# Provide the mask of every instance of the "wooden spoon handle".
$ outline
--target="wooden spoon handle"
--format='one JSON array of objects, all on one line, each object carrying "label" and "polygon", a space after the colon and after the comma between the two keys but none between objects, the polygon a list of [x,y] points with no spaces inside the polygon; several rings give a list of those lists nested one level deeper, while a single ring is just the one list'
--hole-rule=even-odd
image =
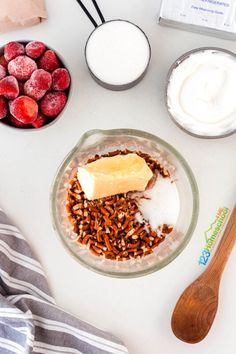
[{"label": "wooden spoon handle", "polygon": [[232,212],[224,233],[222,237],[218,247],[215,253],[209,266],[208,265],[207,271],[203,273],[202,277],[206,279],[207,278],[212,281],[215,280],[219,282],[224,269],[230,254],[235,244],[236,240],[236,204]]}]

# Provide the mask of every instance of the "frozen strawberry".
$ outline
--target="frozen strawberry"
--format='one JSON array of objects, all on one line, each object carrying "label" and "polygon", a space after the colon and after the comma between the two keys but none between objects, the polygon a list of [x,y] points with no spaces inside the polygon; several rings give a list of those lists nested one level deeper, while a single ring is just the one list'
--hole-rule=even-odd
[{"label": "frozen strawberry", "polygon": [[26,54],[30,57],[35,59],[40,57],[44,52],[46,49],[45,44],[41,42],[37,41],[32,41],[27,44],[25,50],[26,48]]},{"label": "frozen strawberry", "polygon": [[64,68],[57,68],[52,74],[52,88],[57,91],[63,91],[67,89],[70,85],[70,76],[68,70]]},{"label": "frozen strawberry", "polygon": [[6,68],[2,65],[0,63],[0,80],[4,78],[7,74]]},{"label": "frozen strawberry", "polygon": [[8,116],[8,122],[9,120],[10,124],[19,128],[26,128],[30,126],[27,124],[25,124],[20,121],[13,116],[11,115]]},{"label": "frozen strawberry", "polygon": [[24,80],[28,80],[32,74],[37,68],[37,66],[36,62],[32,59],[26,56],[19,56],[9,62],[8,65],[8,71],[10,75],[12,75],[18,79],[24,81]]},{"label": "frozen strawberry", "polygon": [[28,80],[24,85],[24,94],[32,98],[37,101],[41,99],[46,93],[48,91],[40,89],[36,86],[34,82],[30,80]]},{"label": "frozen strawberry", "polygon": [[30,124],[35,120],[36,120],[38,113],[38,106],[36,101],[29,97],[25,96],[20,96],[13,101],[9,103],[10,109],[10,113],[18,120],[25,124]]},{"label": "frozen strawberry", "polygon": [[14,41],[6,44],[4,48],[4,56],[7,62],[8,62],[20,55],[22,55],[25,53],[25,49],[23,45],[24,44],[22,44],[18,42],[14,42]]},{"label": "frozen strawberry", "polygon": [[1,57],[0,55],[0,65],[1,65],[7,69],[7,66],[8,64],[3,54]]},{"label": "frozen strawberry", "polygon": [[33,73],[30,79],[26,82],[24,86],[24,90],[25,94],[32,98],[36,100],[39,100],[44,96],[51,86],[52,82],[52,78],[50,73],[42,69],[38,69],[33,72]]},{"label": "frozen strawberry", "polygon": [[55,117],[61,112],[65,105],[67,101],[67,97],[65,93],[63,92],[50,92],[45,95],[40,102],[40,108],[43,114],[44,114],[49,117]]},{"label": "frozen strawberry", "polygon": [[9,99],[15,99],[19,94],[19,86],[17,81],[15,77],[13,76],[8,76],[0,80],[0,95],[2,95],[6,98]]},{"label": "frozen strawberry", "polygon": [[36,128],[41,128],[44,124],[45,126],[46,121],[46,117],[41,113],[38,113],[38,115],[36,119],[32,124],[33,127]]},{"label": "frozen strawberry", "polygon": [[7,101],[4,97],[0,96],[0,119],[1,119],[5,118],[8,112],[8,105]]},{"label": "frozen strawberry", "polygon": [[38,61],[38,67],[47,71],[52,72],[58,68],[60,67],[60,62],[57,56],[54,51],[50,50],[47,50]]},{"label": "frozen strawberry", "polygon": [[34,71],[30,79],[32,81],[33,81],[38,88],[44,90],[49,90],[52,84],[52,77],[50,73],[42,69],[38,69]]}]

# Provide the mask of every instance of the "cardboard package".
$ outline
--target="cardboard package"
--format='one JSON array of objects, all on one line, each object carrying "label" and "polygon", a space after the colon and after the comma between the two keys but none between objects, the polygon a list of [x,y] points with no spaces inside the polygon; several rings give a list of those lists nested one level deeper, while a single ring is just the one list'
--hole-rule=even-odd
[{"label": "cardboard package", "polygon": [[47,18],[44,0],[0,0],[0,33],[13,30],[19,28],[28,27],[40,23],[42,20]]}]

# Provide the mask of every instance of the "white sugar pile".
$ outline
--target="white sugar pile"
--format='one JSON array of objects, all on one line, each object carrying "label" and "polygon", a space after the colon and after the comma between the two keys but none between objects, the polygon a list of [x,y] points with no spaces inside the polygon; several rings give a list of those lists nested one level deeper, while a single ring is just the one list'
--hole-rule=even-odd
[{"label": "white sugar pile", "polygon": [[136,214],[136,220],[141,223],[145,220],[149,223],[152,229],[155,230],[160,226],[164,224],[171,225],[175,225],[177,221],[180,209],[180,201],[176,183],[169,178],[164,178],[159,175],[153,187],[143,193],[144,198],[141,198],[139,202],[139,210],[140,212]]}]

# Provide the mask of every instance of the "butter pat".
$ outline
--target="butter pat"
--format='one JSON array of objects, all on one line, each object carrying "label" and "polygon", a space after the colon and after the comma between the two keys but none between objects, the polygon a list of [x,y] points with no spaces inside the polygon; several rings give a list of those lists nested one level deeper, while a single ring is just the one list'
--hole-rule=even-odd
[{"label": "butter pat", "polygon": [[86,195],[87,199],[92,200],[132,191],[144,191],[150,179],[152,178],[153,174],[151,170],[144,159],[134,153],[132,153],[125,155],[118,155],[111,157],[103,157],[98,160],[84,166],[78,167],[77,177],[82,189]]}]

